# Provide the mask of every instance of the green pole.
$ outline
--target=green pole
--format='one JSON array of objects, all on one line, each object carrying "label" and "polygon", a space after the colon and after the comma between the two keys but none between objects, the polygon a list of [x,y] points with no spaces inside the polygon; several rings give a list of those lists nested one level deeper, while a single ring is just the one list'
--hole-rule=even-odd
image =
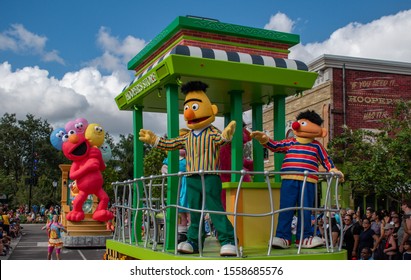
[{"label": "green pole", "polygon": [[[167,107],[167,134],[169,138],[176,138],[179,134],[179,130],[178,89],[178,85],[170,84],[166,85]],[[177,213],[176,208],[168,208],[166,218],[167,227],[168,229],[165,242],[167,250],[173,250],[175,247],[175,237],[176,217]],[[178,177],[168,177],[167,182],[167,205],[173,204],[177,204]],[[179,151],[168,151],[168,173],[178,173],[179,169]]]},{"label": "green pole", "polygon": [[[286,122],[285,117],[285,96],[274,96],[273,113],[274,124],[273,129],[273,140],[278,141],[285,139],[285,126]],[[283,162],[284,156],[283,154],[276,153],[274,156],[274,170],[277,172],[281,170],[281,166]],[[277,183],[281,181],[280,175],[276,175],[275,180]]]},{"label": "green pole", "polygon": [[[253,139],[253,161],[254,171],[264,171],[264,153],[262,145],[261,146],[257,140]],[[259,131],[263,131],[263,116],[262,109],[263,103],[256,103],[251,105],[252,107],[252,129],[253,131],[257,130]],[[255,175],[253,179],[254,182],[264,182],[264,175]]]},{"label": "green pole", "polygon": [[[242,95],[243,91],[234,90],[229,92],[230,96],[231,110],[231,120],[236,120],[236,129],[232,140],[231,147],[231,162],[232,170],[238,171],[243,168],[243,152],[242,127],[243,123],[242,116]],[[231,182],[239,182],[241,174],[234,174],[234,172],[231,176]]]},{"label": "green pole", "polygon": [[[133,166],[133,172],[134,178],[141,178],[144,174],[144,162],[140,159],[144,158],[144,143],[138,140],[138,135],[140,130],[143,126],[143,107],[135,106],[133,113],[133,131],[134,135],[133,142],[134,153]],[[143,188],[140,181],[138,189],[136,184],[132,187],[134,188],[133,197],[133,208],[140,208],[142,202],[137,200],[137,191],[139,192],[139,196],[142,197],[143,195]],[[142,210],[132,214],[137,215],[136,223],[135,228],[140,229],[142,225]],[[138,242],[142,240],[141,232],[139,229],[137,232],[137,236],[134,236],[134,231],[132,231],[132,235],[131,237],[134,242],[137,237]]]}]

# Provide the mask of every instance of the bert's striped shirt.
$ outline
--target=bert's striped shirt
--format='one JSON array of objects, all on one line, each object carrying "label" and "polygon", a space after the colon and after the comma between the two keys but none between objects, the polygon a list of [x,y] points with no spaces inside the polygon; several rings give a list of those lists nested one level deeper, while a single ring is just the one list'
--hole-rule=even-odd
[{"label": "bert's striped shirt", "polygon": [[[305,172],[303,171],[315,172],[319,172],[319,162],[328,171],[335,167],[327,152],[321,144],[316,139],[308,143],[303,143],[297,140],[309,140],[305,139],[288,138],[281,141],[275,141],[271,139],[264,146],[273,152],[284,153],[285,157],[280,171],[291,172]],[[305,176],[297,174],[285,174],[280,177],[286,179],[303,180]],[[315,183],[318,181],[318,176],[314,175],[309,175],[307,181]]]},{"label": "bert's striped shirt", "polygon": [[192,130],[188,134],[171,139],[160,138],[156,146],[154,147],[164,150],[175,150],[185,148],[186,150],[187,172],[197,171],[201,170],[205,171],[218,170],[220,166],[219,155],[219,151],[221,146],[229,142],[229,141],[223,138],[220,131],[214,126],[211,125],[206,128],[197,134]]}]

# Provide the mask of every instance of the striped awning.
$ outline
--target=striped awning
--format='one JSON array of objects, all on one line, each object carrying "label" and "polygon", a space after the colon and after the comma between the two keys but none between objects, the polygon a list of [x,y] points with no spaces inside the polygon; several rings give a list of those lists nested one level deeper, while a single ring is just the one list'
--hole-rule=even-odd
[{"label": "striped awning", "polygon": [[[248,53],[234,52],[207,48],[203,48],[191,46],[178,45],[165,54],[160,58],[143,71],[133,79],[129,86],[131,85],[142,77],[148,72],[160,63],[166,58],[171,55],[181,55],[202,58],[213,59],[217,60],[235,62],[258,65],[272,67],[276,67],[297,70],[308,71],[308,66],[303,62],[297,60],[278,58],[268,56],[247,54]],[[127,88],[128,86],[124,87]]]}]

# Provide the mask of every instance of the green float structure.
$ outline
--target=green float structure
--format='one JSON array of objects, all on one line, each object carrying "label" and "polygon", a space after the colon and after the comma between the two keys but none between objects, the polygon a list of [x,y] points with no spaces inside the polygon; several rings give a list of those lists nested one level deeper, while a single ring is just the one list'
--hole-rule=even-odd
[{"label": "green float structure", "polygon": [[[252,110],[252,130],[263,130],[263,104],[274,103],[274,140],[285,139],[285,98],[311,88],[318,75],[308,71],[308,67],[302,62],[288,58],[290,47],[297,45],[300,40],[298,35],[225,23],[212,19],[187,16],[179,16],[171,23],[128,63],[128,70],[135,70],[135,79],[114,99],[120,110],[128,110],[133,112],[134,138],[134,177],[141,179],[115,185],[117,200],[125,196],[130,198],[128,209],[132,229],[126,230],[118,224],[114,239],[106,242],[108,259],[189,259],[204,258],[219,259],[218,249],[213,250],[213,239],[207,240],[204,253],[199,255],[181,255],[176,252],[176,231],[171,229],[176,228],[176,208],[166,207],[162,214],[165,216],[162,230],[164,234],[161,244],[150,247],[140,231],[148,201],[144,194],[147,181],[143,177],[143,143],[138,140],[138,132],[143,126],[143,112],[153,112],[164,113],[167,124],[167,136],[172,137],[179,136],[179,116],[183,110],[184,97],[178,89],[182,84],[192,80],[200,80],[210,86],[207,93],[212,103],[218,106],[220,116],[224,117],[226,123],[233,119],[240,125],[243,121],[243,112]],[[270,174],[270,182],[267,190],[267,175],[264,171],[263,147],[255,142],[253,146],[253,155],[254,167],[253,182],[242,183],[243,153],[242,130],[237,128],[232,141],[232,170],[231,181],[222,185],[227,191],[227,213],[262,213],[273,211],[268,205],[279,205],[280,178],[278,173]],[[267,250],[272,234],[273,215],[260,215],[257,222],[252,217],[238,216],[229,216],[235,226],[240,246],[244,248],[249,259],[346,259],[346,253],[342,250],[332,250],[328,248],[312,249],[306,251],[297,249],[279,250]],[[177,204],[179,176],[166,176],[167,190],[165,199],[168,206]],[[178,151],[168,152],[169,174],[178,174]],[[280,170],[283,157],[275,155],[274,170]],[[121,197],[119,188],[123,188]],[[265,205],[262,201],[270,200]],[[241,190],[237,189],[240,182]]]}]

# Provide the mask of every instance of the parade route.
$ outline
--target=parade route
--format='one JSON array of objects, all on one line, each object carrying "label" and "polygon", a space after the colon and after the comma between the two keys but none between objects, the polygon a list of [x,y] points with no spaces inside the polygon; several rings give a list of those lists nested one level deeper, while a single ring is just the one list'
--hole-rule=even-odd
[{"label": "parade route", "polygon": [[[7,260],[47,260],[47,252],[48,240],[46,232],[40,229],[45,225],[43,224],[23,224],[23,235],[17,238],[12,239],[11,245],[12,249],[7,256],[0,256],[0,261]],[[102,260],[105,252],[105,248],[63,248],[61,254],[62,260]]]}]

